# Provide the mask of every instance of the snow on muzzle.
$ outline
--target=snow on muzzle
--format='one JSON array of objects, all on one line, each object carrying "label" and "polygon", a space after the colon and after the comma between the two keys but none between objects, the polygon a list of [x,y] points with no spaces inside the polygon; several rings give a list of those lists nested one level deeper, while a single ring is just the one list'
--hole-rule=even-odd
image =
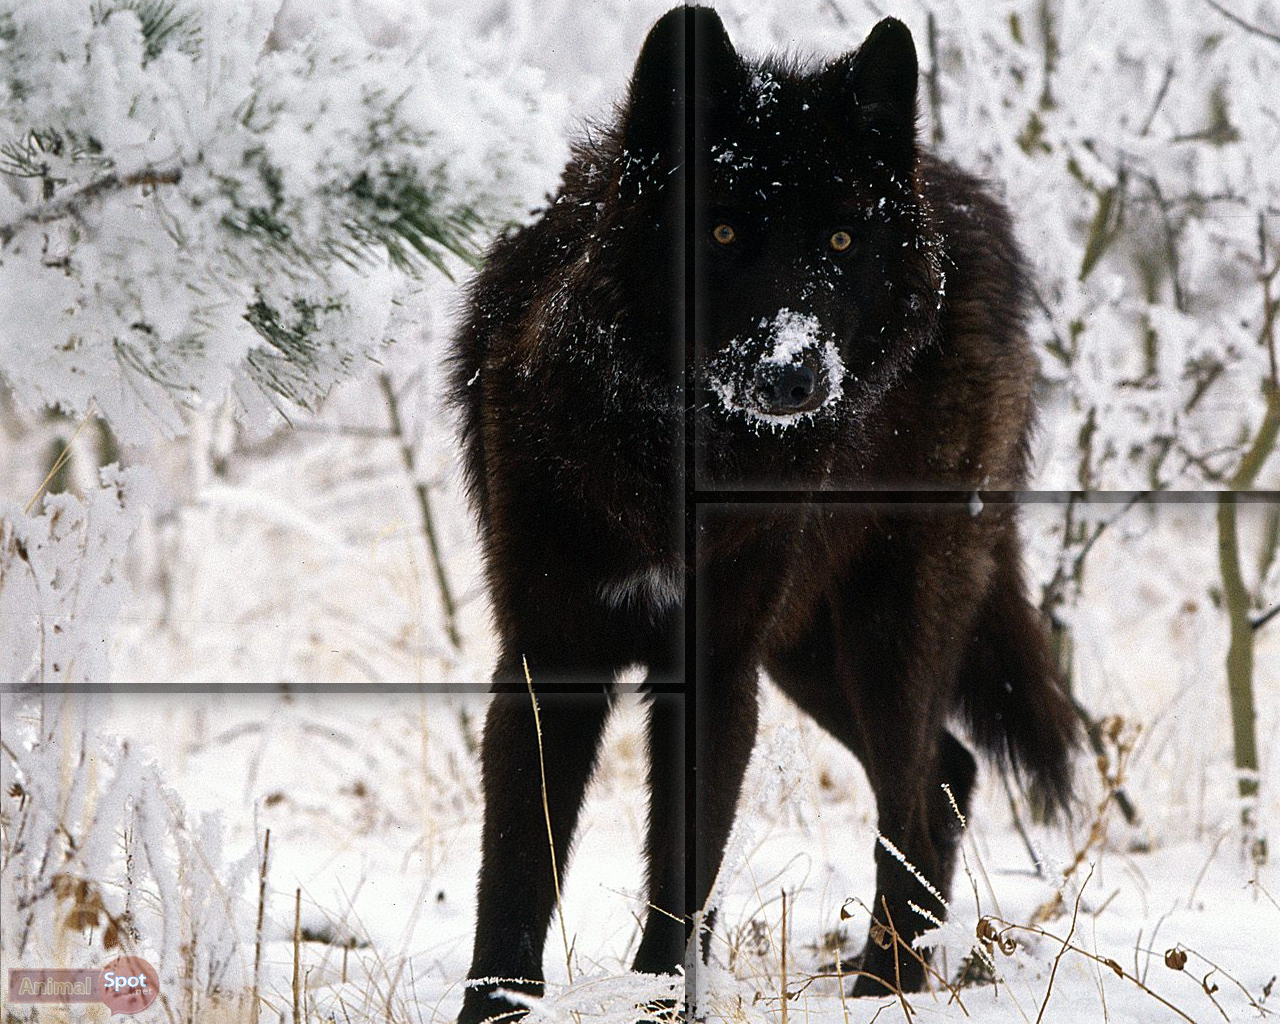
[{"label": "snow on muzzle", "polygon": [[706,374],[708,386],[726,412],[743,415],[751,421],[779,429],[802,423],[834,406],[842,396],[845,368],[834,341],[822,339],[818,318],[783,309],[772,318],[761,318],[754,333],[735,338],[709,361]]}]

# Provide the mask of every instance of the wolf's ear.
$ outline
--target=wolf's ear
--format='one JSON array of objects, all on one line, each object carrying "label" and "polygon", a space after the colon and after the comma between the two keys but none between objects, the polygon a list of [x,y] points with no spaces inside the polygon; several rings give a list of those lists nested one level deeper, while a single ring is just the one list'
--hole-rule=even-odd
[{"label": "wolf's ear", "polygon": [[[649,32],[636,63],[630,87],[624,132],[624,145],[635,156],[675,155],[683,150],[686,115],[705,116],[709,108],[725,100],[742,74],[742,66],[718,14],[709,7],[677,7],[662,17]],[[695,105],[686,104],[688,85],[685,61],[692,55]]]},{"label": "wolf's ear", "polygon": [[874,27],[859,49],[829,66],[824,75],[836,95],[836,101],[844,108],[843,116],[852,118],[857,129],[876,138],[886,149],[893,162],[910,164],[914,158],[918,63],[912,35],[904,23],[894,18],[885,18]]}]

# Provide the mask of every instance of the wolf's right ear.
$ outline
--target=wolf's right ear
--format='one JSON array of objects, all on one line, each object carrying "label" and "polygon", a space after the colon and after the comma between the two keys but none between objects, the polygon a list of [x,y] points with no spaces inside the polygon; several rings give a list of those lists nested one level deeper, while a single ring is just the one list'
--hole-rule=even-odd
[{"label": "wolf's right ear", "polygon": [[[649,32],[636,63],[629,92],[624,131],[624,145],[633,156],[643,159],[663,155],[673,156],[683,151],[686,116],[700,116],[731,95],[733,86],[742,77],[742,65],[718,14],[711,7],[677,7],[662,17]],[[687,68],[691,56],[695,105],[687,104],[688,83]]]}]

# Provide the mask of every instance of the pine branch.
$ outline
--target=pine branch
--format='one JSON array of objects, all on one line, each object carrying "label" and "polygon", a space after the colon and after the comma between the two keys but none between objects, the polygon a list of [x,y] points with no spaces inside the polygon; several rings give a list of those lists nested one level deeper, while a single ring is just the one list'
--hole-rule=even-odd
[{"label": "pine branch", "polygon": [[440,204],[411,169],[385,172],[377,177],[362,173],[347,191],[355,206],[355,217],[344,226],[361,246],[383,246],[394,265],[408,272],[414,271],[420,259],[425,260],[451,280],[453,276],[443,258],[443,252],[452,254],[474,266],[478,258],[472,238],[482,219],[467,205],[441,216],[438,210]]},{"label": "pine branch", "polygon": [[1262,614],[1252,619],[1250,623],[1252,630],[1257,631],[1263,627],[1280,613],[1280,603]]},{"label": "pine branch", "polygon": [[350,354],[334,352],[323,344],[323,318],[345,312],[344,303],[334,299],[317,302],[298,297],[293,299],[285,310],[274,308],[259,291],[243,317],[263,339],[264,345],[250,352],[246,359],[249,375],[259,387],[277,394],[299,407],[313,411],[328,390],[323,381],[333,374],[321,372],[326,356],[344,371],[350,366]]},{"label": "pine branch", "polygon": [[[386,342],[376,324],[408,277],[449,276],[478,261],[480,231],[503,223],[525,205],[526,172],[542,160],[524,143],[551,123],[538,88],[516,68],[493,83],[476,84],[493,67],[461,46],[428,38],[374,47],[354,33],[318,33],[267,46],[241,35],[269,29],[268,20],[208,20],[191,0],[82,0],[53,7],[49,17],[71,19],[67,33],[50,31],[42,19],[11,14],[0,2],[0,91],[8,100],[0,125],[0,189],[10,184],[17,203],[0,204],[0,253],[9,283],[46,282],[59,303],[31,311],[32,328],[53,354],[46,366],[8,353],[0,362],[8,383],[28,402],[83,405],[85,366],[109,366],[111,378],[87,383],[105,418],[141,438],[153,424],[180,432],[182,407],[230,391],[250,418],[313,407],[370,352]],[[449,106],[455,99],[477,118],[461,132]],[[501,99],[491,85],[512,99],[491,125],[486,110]],[[111,103],[93,102],[99,88],[115,89]],[[48,74],[59,84],[48,96]]]},{"label": "pine branch", "polygon": [[13,219],[0,225],[0,246],[7,245],[17,230],[28,224],[48,223],[70,216],[79,216],[84,209],[108,195],[136,187],[154,187],[165,184],[177,184],[182,178],[182,169],[177,167],[162,168],[149,167],[123,176],[112,172],[76,190],[32,207]]},{"label": "pine branch", "polygon": [[339,208],[341,233],[329,235],[309,249],[299,244],[291,227],[292,220],[279,169],[273,165],[264,150],[254,150],[246,155],[246,163],[255,172],[265,200],[248,205],[239,197],[240,183],[229,181],[223,184],[234,211],[223,217],[223,227],[249,237],[288,260],[319,270],[317,263],[333,260],[358,270],[367,266],[372,253],[384,251],[394,267],[414,275],[426,264],[454,280],[445,256],[450,254],[475,267],[479,261],[474,235],[484,221],[472,207],[465,204],[452,209],[411,169],[383,169],[377,172],[361,171],[351,183],[340,181],[327,186],[324,194]]}]

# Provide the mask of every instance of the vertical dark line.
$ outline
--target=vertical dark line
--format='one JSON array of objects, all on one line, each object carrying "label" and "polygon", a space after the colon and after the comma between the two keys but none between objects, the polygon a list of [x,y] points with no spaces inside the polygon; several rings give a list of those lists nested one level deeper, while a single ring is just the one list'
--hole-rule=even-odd
[{"label": "vertical dark line", "polygon": [[[687,18],[683,90],[684,134],[684,230],[683,235],[684,283],[683,364],[684,442],[683,514],[684,518],[684,686],[686,742],[685,861],[686,912],[696,913],[698,859],[696,841],[700,800],[697,770],[700,747],[698,728],[696,671],[697,657],[696,574],[697,516],[695,469],[696,465],[694,408],[696,395],[694,375],[696,312],[696,288],[693,241],[695,226],[695,128],[694,124],[695,60],[694,19]],[[693,952],[686,965],[686,1010],[690,1015],[700,962],[700,942],[695,934]]]}]

